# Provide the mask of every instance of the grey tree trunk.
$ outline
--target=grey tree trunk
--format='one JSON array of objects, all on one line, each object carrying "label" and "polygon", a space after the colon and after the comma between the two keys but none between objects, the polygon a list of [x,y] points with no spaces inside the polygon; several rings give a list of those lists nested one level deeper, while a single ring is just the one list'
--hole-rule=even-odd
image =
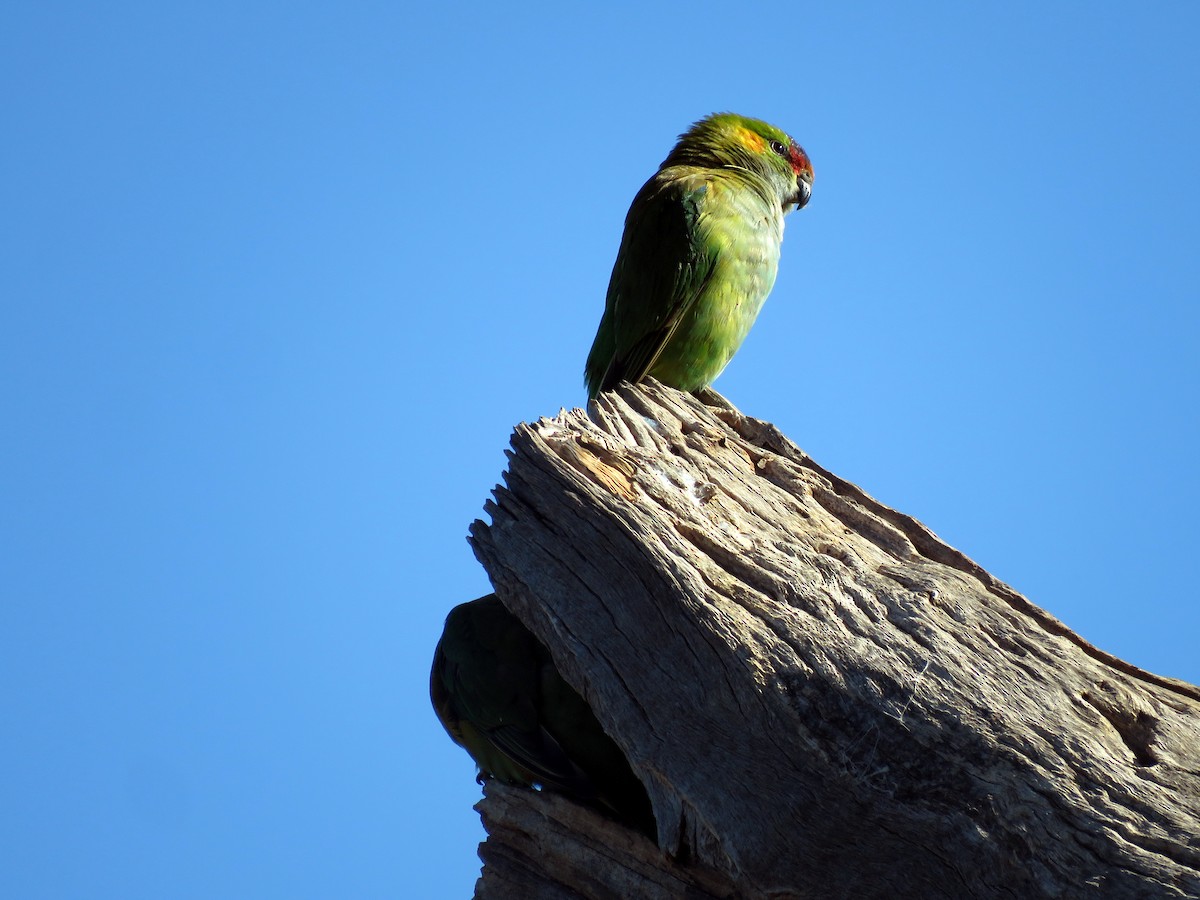
[{"label": "grey tree trunk", "polygon": [[923,527],[820,467],[771,425],[650,382],[604,395],[588,417],[580,409],[515,429],[506,480],[472,530],[472,544],[503,602],[537,634],[622,748],[650,794],[658,823],[658,845],[558,796],[491,785],[479,807],[489,833],[477,898],[878,897],[899,898],[1200,897],[1200,689],[1138,669],[1092,646]]}]

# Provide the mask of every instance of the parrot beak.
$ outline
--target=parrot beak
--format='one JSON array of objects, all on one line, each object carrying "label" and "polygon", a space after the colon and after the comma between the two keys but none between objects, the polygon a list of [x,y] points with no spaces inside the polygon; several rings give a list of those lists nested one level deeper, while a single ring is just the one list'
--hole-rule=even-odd
[{"label": "parrot beak", "polygon": [[788,200],[795,205],[796,210],[802,208],[808,203],[811,196],[811,187],[813,179],[813,174],[810,168],[800,172],[797,178],[796,187],[796,191]]}]

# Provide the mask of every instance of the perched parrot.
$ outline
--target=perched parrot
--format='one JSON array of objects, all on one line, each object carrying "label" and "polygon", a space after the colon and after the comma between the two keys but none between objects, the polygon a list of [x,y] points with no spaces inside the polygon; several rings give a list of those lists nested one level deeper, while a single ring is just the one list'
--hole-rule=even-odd
[{"label": "perched parrot", "polygon": [[623,381],[636,382],[648,375],[682,391],[696,391],[713,383],[745,339],[776,278],[785,214],[809,201],[814,171],[804,150],[784,132],[764,122],[730,113],[716,113],[699,121],[681,137],[656,174],[641,188],[631,205],[607,293],[605,309],[584,370],[589,399]]},{"label": "perched parrot", "polygon": [[585,700],[561,677],[547,650],[523,624],[505,608],[494,593],[451,609],[435,651],[430,680],[431,700],[439,718],[452,739],[467,750],[478,766],[478,782],[493,777],[506,784],[545,787],[597,808],[654,838],[654,821],[648,796],[618,746],[604,731]]}]

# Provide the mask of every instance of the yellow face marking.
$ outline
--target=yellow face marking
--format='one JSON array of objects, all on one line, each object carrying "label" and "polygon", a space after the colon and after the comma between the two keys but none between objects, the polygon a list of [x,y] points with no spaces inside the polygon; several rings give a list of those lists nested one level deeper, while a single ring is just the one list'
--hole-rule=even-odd
[{"label": "yellow face marking", "polygon": [[739,128],[737,134],[739,140],[751,151],[757,153],[762,151],[765,145],[764,139],[754,132],[744,128]]}]

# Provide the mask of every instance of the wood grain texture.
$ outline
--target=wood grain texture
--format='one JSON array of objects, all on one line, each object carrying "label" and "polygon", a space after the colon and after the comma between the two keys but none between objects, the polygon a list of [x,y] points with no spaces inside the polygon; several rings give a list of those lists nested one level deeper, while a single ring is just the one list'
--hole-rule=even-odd
[{"label": "wood grain texture", "polygon": [[[516,428],[504,485],[472,528],[472,544],[501,598],[548,646],[565,677],[582,692],[647,787],[656,811],[660,860],[678,892],[643,896],[846,897],[1200,897],[1200,689],[1142,671],[1092,646],[914,521],[823,469],[769,424],[650,382],[604,394],[587,415],[578,409]],[[530,816],[558,797],[493,790],[480,806],[490,832],[478,897],[643,897],[555,879],[561,893],[504,891],[511,853],[525,853],[507,826],[523,802]],[[560,840],[541,856],[547,872],[567,871],[571,844]],[[699,894],[689,871],[719,872],[707,889],[735,894]]]},{"label": "wood grain texture", "polygon": [[518,897],[524,900],[555,900],[566,897],[706,900],[739,897],[736,886],[725,876],[699,865],[680,866],[666,856],[647,838],[604,817],[598,813],[549,792],[533,792],[492,781],[485,786],[486,799],[476,806],[491,837],[479,848],[485,867],[475,895],[480,900],[505,900]]}]

